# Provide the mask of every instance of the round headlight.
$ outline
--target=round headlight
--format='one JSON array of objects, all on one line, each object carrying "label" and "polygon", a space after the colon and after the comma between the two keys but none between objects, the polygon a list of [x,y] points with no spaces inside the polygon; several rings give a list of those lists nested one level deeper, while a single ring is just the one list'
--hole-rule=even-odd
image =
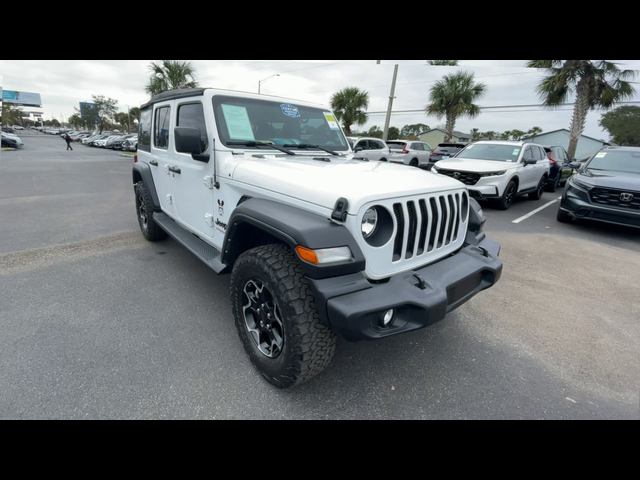
[{"label": "round headlight", "polygon": [[376,208],[370,208],[365,214],[363,218],[362,225],[362,233],[365,239],[371,237],[375,232],[377,227],[378,221],[378,214]]}]

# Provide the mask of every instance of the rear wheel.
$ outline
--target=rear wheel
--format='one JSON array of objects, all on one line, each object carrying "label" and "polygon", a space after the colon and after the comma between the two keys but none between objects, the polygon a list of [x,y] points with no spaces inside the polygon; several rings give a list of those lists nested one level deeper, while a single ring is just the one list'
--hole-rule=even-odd
[{"label": "rear wheel", "polygon": [[388,162],[388,159],[387,158],[383,158],[379,160],[382,162]]},{"label": "rear wheel", "polygon": [[413,167],[419,167],[419,163],[418,159],[414,159],[410,162],[410,166]]},{"label": "rear wheel", "polygon": [[547,178],[546,174],[544,175],[540,181],[537,188],[535,192],[529,194],[529,199],[532,200],[537,201],[541,199],[543,195],[546,188],[547,182]]},{"label": "rear wheel", "polygon": [[560,185],[561,176],[560,172],[554,181],[548,183],[547,186],[547,191],[552,192],[552,193],[556,192]]},{"label": "rear wheel", "polygon": [[154,242],[167,238],[167,233],[158,226],[153,219],[153,211],[154,211],[150,196],[143,182],[137,183],[135,188],[136,206],[136,211],[140,228],[144,237],[149,241]]},{"label": "rear wheel", "polygon": [[293,251],[284,245],[268,245],[253,249],[241,255],[234,266],[231,278],[231,289],[232,305],[237,329],[245,350],[254,366],[266,381],[279,388],[289,388],[305,382],[322,372],[329,364],[335,351],[336,335],[321,321],[312,292],[301,265]]}]

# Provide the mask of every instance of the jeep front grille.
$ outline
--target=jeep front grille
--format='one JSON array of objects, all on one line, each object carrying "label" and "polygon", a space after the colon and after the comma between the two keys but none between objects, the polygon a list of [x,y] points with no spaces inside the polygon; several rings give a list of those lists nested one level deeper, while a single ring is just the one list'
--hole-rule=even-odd
[{"label": "jeep front grille", "polygon": [[423,256],[433,252],[457,243],[460,236],[461,216],[463,205],[469,204],[463,201],[463,196],[467,193],[460,192],[434,196],[394,204],[393,209],[397,227],[394,241],[393,262],[397,262]]}]

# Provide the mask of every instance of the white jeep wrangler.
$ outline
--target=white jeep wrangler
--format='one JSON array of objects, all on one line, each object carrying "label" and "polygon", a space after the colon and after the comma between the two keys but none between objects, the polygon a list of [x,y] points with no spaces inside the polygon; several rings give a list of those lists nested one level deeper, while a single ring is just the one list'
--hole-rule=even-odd
[{"label": "white jeep wrangler", "polygon": [[423,328],[443,319],[445,315],[497,282],[502,271],[498,244],[486,238],[481,229],[485,220],[477,202],[469,197],[466,187],[454,179],[362,158],[352,151],[332,111],[319,105],[265,96],[209,89],[167,91],[142,107],[138,150],[133,170],[137,214],[143,235],[152,242],[171,236],[219,274],[231,272],[231,300],[238,332],[248,354],[262,376],[276,387],[288,388],[312,378],[327,367],[334,352],[337,333],[351,341],[378,339]]}]

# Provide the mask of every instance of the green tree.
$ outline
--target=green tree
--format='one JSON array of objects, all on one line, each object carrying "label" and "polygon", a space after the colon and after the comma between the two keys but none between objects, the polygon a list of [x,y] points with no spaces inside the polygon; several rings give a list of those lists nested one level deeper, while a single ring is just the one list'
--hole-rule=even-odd
[{"label": "green tree", "polygon": [[474,74],[470,72],[460,72],[454,74],[446,75],[431,88],[430,99],[430,103],[426,109],[427,114],[434,115],[439,119],[446,118],[446,131],[445,142],[450,142],[452,138],[456,122],[459,117],[466,116],[470,118],[476,118],[480,113],[480,107],[474,103],[485,96],[488,87],[482,83],[476,83]]},{"label": "green tree", "polygon": [[556,108],[567,102],[574,92],[576,96],[570,134],[570,140],[568,154],[570,158],[574,158],[579,140],[584,131],[588,114],[591,109],[598,108],[608,109],[621,101],[631,98],[635,95],[635,89],[631,84],[638,72],[631,70],[622,70],[616,63],[605,60],[530,60],[526,67],[544,69],[548,71],[548,76],[544,78],[538,87],[538,92],[547,107]]},{"label": "green tree", "polygon": [[427,64],[433,66],[459,66],[459,60],[427,60]]},{"label": "green tree", "polygon": [[351,136],[351,127],[354,125],[362,125],[366,123],[368,118],[366,111],[369,106],[369,96],[368,92],[359,89],[355,87],[348,87],[334,94],[331,98],[331,107],[337,117],[342,123],[346,134]]},{"label": "green tree", "polygon": [[397,140],[400,138],[401,132],[397,127],[390,127],[388,133],[388,140]]},{"label": "green tree", "polygon": [[477,141],[480,140],[481,136],[481,133],[479,129],[475,128],[471,130],[472,135],[472,139],[473,141]]},{"label": "green tree", "polygon": [[369,137],[382,139],[384,135],[384,131],[377,126],[372,126],[366,134],[365,136]]},{"label": "green tree", "polygon": [[75,113],[69,117],[69,122],[74,128],[79,129],[84,127],[85,123],[81,116],[77,113]]},{"label": "green tree", "polygon": [[97,119],[97,126],[100,132],[101,133],[113,124],[117,109],[118,101],[110,98],[99,95],[92,95],[92,101],[95,105],[95,112]]},{"label": "green tree", "polygon": [[19,124],[21,121],[21,110],[13,105],[5,102],[2,105],[2,124],[5,126],[11,126]]},{"label": "green tree", "polygon": [[416,137],[423,133],[424,133],[432,129],[428,125],[421,123],[410,125],[405,125],[401,131],[401,135],[403,138],[408,137]]},{"label": "green tree", "polygon": [[627,146],[640,146],[640,107],[634,106],[622,106],[603,115],[599,122],[600,126],[609,132],[612,141],[618,145]]},{"label": "green tree", "polygon": [[528,131],[527,134],[528,135],[531,137],[532,141],[536,142],[535,141],[536,137],[542,133],[543,133],[543,129],[539,127],[534,127]]},{"label": "green tree", "polygon": [[148,66],[152,74],[150,78],[149,83],[146,87],[146,92],[153,96],[157,95],[166,91],[190,88],[197,88],[198,84],[195,78],[195,69],[191,62],[183,62],[172,60],[163,60],[160,62],[153,62]]},{"label": "green tree", "polygon": [[122,130],[126,130],[128,133],[131,129],[131,125],[130,123],[131,121],[128,112],[119,112],[114,115],[114,120],[117,125],[121,127]]},{"label": "green tree", "polygon": [[516,141],[520,141],[525,134],[526,136],[526,132],[516,129],[511,131],[511,135],[513,140]]},{"label": "green tree", "polygon": [[512,135],[512,132],[510,131],[505,131],[505,132],[501,134],[500,139],[503,140],[507,141],[511,139]]},{"label": "green tree", "polygon": [[488,140],[493,140],[496,138],[497,134],[497,132],[493,131],[488,131],[483,134],[484,137],[488,138]]}]

